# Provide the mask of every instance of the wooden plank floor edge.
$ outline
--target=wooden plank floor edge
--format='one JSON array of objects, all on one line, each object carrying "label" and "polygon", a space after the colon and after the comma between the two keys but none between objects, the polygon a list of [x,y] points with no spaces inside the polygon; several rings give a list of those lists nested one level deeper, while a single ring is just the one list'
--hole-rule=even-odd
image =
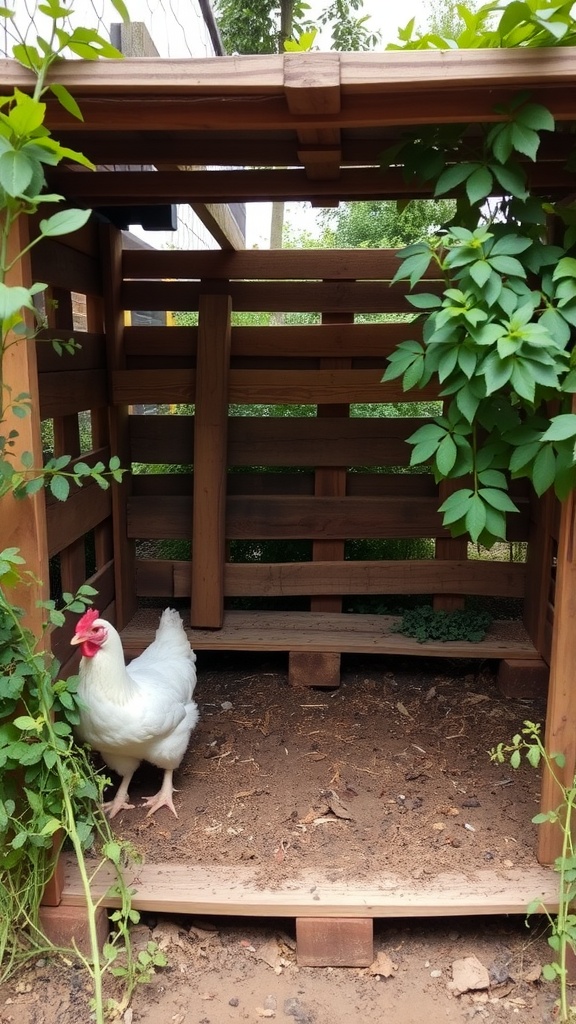
[{"label": "wooden plank floor edge", "polygon": [[[527,905],[538,897],[550,912],[558,910],[557,879],[552,870],[538,865],[505,871],[479,870],[472,875],[448,874],[416,881],[384,874],[369,881],[355,883],[345,876],[341,881],[325,878],[315,872],[302,873],[275,887],[261,886],[259,870],[242,865],[221,866],[162,863],[137,866],[126,873],[125,880],[134,891],[132,904],[135,909],[158,912],[265,917],[390,917],[483,915],[508,913],[525,914]],[[67,855],[62,906],[83,906],[84,899],[78,870],[72,857]],[[119,897],[108,893],[114,877],[106,866],[95,873],[92,885],[93,894],[107,907],[120,906]]]}]

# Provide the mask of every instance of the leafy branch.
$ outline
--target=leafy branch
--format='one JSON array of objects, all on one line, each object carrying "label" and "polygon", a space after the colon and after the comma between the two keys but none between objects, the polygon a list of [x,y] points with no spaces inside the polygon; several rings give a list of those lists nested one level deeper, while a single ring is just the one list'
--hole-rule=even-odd
[{"label": "leafy branch", "polygon": [[[456,223],[446,226],[436,238],[407,247],[399,253],[401,264],[393,281],[408,280],[412,290],[428,275],[440,282],[432,291],[407,296],[422,326],[422,337],[402,342],[391,356],[383,380],[402,379],[403,390],[426,386],[434,377],[445,400],[445,412],[417,430],[408,440],[412,446],[411,465],[430,463],[435,480],[463,478],[463,487],[451,494],[441,506],[444,526],[455,536],[466,534],[487,547],[506,537],[506,516],[519,510],[508,493],[511,480],[526,476],[539,496],[552,486],[561,499],[576,485],[575,461],[576,417],[570,410],[576,382],[571,343],[572,328],[576,326],[576,259],[572,254],[576,236],[563,207],[554,211],[566,221],[561,245],[542,241],[551,207],[530,196],[523,167],[510,158],[517,154],[535,160],[542,132],[554,130],[554,122],[548,110],[522,96],[506,109],[506,120],[485,130],[481,151],[473,160],[458,162],[452,129],[444,141],[441,132],[406,140],[386,158],[403,164],[408,175],[425,166],[424,176],[435,178],[435,196],[457,193]],[[552,401],[559,411],[550,415]]]},{"label": "leafy branch", "polygon": [[562,847],[560,855],[555,859],[554,869],[558,876],[558,910],[556,915],[552,915],[540,898],[533,899],[528,908],[528,915],[543,910],[551,927],[547,942],[556,955],[555,960],[543,966],[543,975],[549,981],[558,981],[560,986],[559,1018],[563,1023],[573,1020],[572,1009],[569,1004],[567,958],[568,948],[576,949],[576,915],[572,909],[576,898],[576,851],[574,845],[573,830],[574,814],[576,806],[576,778],[566,785],[556,770],[565,768],[565,757],[563,753],[549,754],[544,745],[541,735],[541,726],[526,720],[520,733],[516,734],[509,745],[500,743],[490,751],[490,759],[499,765],[508,761],[514,769],[520,768],[523,756],[533,768],[537,768],[543,763],[562,795],[562,801],[556,809],[538,814],[531,819],[536,824],[550,823],[560,827],[562,834]]}]

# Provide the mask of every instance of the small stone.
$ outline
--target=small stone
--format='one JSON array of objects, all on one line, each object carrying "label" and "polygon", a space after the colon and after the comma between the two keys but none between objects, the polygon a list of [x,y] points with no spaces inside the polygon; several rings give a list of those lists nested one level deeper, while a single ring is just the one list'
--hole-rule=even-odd
[{"label": "small stone", "polygon": [[229,999],[228,1004],[229,1005],[233,1007],[235,1007],[239,1006],[239,998],[237,997],[233,997]]},{"label": "small stone", "polygon": [[489,973],[491,982],[496,985],[502,985],[508,981],[510,977],[508,968],[505,964],[494,962],[489,966]]},{"label": "small stone", "polygon": [[488,971],[476,956],[470,956],[453,962],[452,967],[453,980],[448,983],[448,987],[455,995],[459,995],[469,991],[489,989],[490,983],[490,979]]},{"label": "small stone", "polygon": [[229,701],[225,701],[221,703],[221,709],[225,711],[229,711],[233,709],[233,703]]},{"label": "small stone", "polygon": [[440,978],[442,975],[442,970],[438,969],[433,969],[430,973],[430,977],[435,978]]},{"label": "small stone", "polygon": [[523,974],[523,980],[528,983],[534,983],[539,981],[542,973],[542,968],[540,964],[536,964],[531,968]]}]

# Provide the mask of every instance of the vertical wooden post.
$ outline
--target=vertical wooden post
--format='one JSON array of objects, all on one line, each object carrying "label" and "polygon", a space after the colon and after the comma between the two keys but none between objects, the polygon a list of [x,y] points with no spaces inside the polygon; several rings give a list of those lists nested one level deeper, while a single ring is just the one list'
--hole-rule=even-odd
[{"label": "vertical wooden post", "polygon": [[[316,467],[314,479],[314,496],[342,497],[346,495],[347,467],[330,467]],[[313,561],[344,560],[345,538],[334,540],[313,540]],[[341,612],[343,599],[339,596],[324,596],[320,595],[311,597],[311,612]],[[317,411],[318,418],[348,418],[350,409],[349,404],[341,403],[339,404],[319,405]],[[320,358],[320,369],[350,369],[351,359],[342,357]],[[322,313],[322,324],[354,323],[354,315],[343,313]]]},{"label": "vertical wooden post", "polygon": [[[340,683],[340,673],[341,655],[337,652],[301,652],[291,651],[289,655],[289,683],[294,686],[337,687]],[[314,496],[346,496],[347,476],[347,467],[321,466],[315,468],[314,481]],[[345,538],[332,540],[314,540],[312,547],[312,561],[344,560]],[[311,613],[342,612],[342,597],[335,595],[316,595],[311,597],[310,608]],[[318,418],[336,418],[349,416],[349,405],[345,403],[317,406]],[[350,369],[352,360],[346,357],[326,357],[319,360],[321,369]],[[322,324],[354,323],[353,313],[322,313]]]},{"label": "vertical wooden post", "polygon": [[191,621],[193,626],[203,628],[220,628],[223,622],[224,610],[225,515],[227,464],[228,410],[228,390],[231,337],[231,298],[226,295],[205,295],[200,297],[197,355],[194,440],[194,474],[192,550]]},{"label": "vertical wooden post", "polygon": [[[576,494],[574,490],[562,505],[561,518],[550,678],[545,735],[545,746],[549,753],[563,753],[565,757],[565,767],[555,769],[563,784],[572,786],[576,765],[576,708],[574,667],[576,663]],[[562,836],[559,827],[546,823],[539,827],[538,860],[544,864],[551,864],[560,853]],[[544,770],[542,784],[541,809],[547,811],[556,807],[560,801],[560,791],[548,771]]]},{"label": "vertical wooden post", "polygon": [[[42,635],[43,611],[35,603],[48,597],[48,553],[44,491],[17,502],[10,493],[0,500],[0,547],[18,547],[28,569],[41,581],[14,590],[14,602],[26,612],[25,624],[39,639]],[[2,434],[15,429],[18,433],[12,453],[15,465],[19,467],[21,454],[26,450],[32,454],[34,467],[43,465],[40,423],[40,410],[35,341],[21,339],[10,346],[3,359],[2,376],[5,389],[2,397],[4,406],[21,393],[28,393],[31,403],[31,413],[22,419],[16,418],[9,409],[2,423]],[[28,218],[20,217],[11,233],[9,241],[9,259],[14,259],[29,242]],[[7,278],[9,286],[29,287],[32,282],[29,256],[25,255],[15,263]]]},{"label": "vertical wooden post", "polygon": [[[103,225],[100,232],[101,252],[101,264],[103,272],[104,311],[107,348],[108,372],[110,376],[116,370],[125,368],[125,356],[123,344],[124,324],[124,312],[121,299],[122,277],[122,233],[111,225]],[[133,616],[137,606],[135,576],[135,544],[127,537],[127,504],[131,491],[131,472],[126,472],[121,483],[112,487],[113,538],[115,573],[116,628],[122,629]],[[128,406],[110,408],[110,437],[111,453],[119,456],[121,466],[130,470],[131,466],[129,439]],[[111,383],[108,391],[112,395]]]},{"label": "vertical wooden post", "polygon": [[541,498],[531,497],[530,507],[531,515],[528,545],[523,619],[528,634],[539,654],[548,660],[550,655],[546,627],[551,594],[553,559],[553,525],[557,500],[551,488]]}]

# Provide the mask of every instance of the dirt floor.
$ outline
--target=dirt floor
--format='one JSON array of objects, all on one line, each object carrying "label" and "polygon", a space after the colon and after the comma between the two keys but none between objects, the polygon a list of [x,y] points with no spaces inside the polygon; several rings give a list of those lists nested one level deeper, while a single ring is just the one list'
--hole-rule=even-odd
[{"label": "dirt floor", "polygon": [[[538,980],[549,950],[542,936],[526,928],[520,918],[454,919],[447,921],[377,922],[375,932],[375,964],[369,969],[299,968],[295,961],[293,921],[196,920],[150,917],[135,929],[135,941],[143,945],[153,936],[166,951],[169,965],[136,991],[131,1006],[122,1018],[125,1024],[230,1024],[274,1019],[280,1024],[353,1024],[357,1021],[397,1024],[461,1024],[472,1019],[491,1024],[550,1024],[555,1018],[556,986]],[[0,1024],[89,1024],[88,991],[83,971],[41,960],[11,983],[0,987]],[[455,962],[476,957],[483,969],[488,987],[458,995],[452,990]]]},{"label": "dirt floor", "polygon": [[[536,828],[530,821],[539,808],[539,774],[527,765],[517,770],[491,763],[487,751],[500,741],[508,742],[525,720],[544,721],[545,701],[504,699],[498,692],[495,677],[496,664],[415,658],[402,661],[377,657],[344,659],[341,685],[337,690],[297,689],[288,686],[286,658],[259,660],[230,654],[215,661],[200,651],[196,697],[202,715],[176,779],[178,820],[164,809],[150,819],[138,808],[114,819],[118,834],[134,841],[147,860],[219,864],[247,863],[260,867],[265,884],[281,883],[300,869],[317,867],[359,880],[388,869],[413,879],[450,871],[467,872],[483,867],[507,869],[534,862]],[[160,773],[144,767],[134,781],[130,794],[136,804],[159,785]]]},{"label": "dirt floor", "polygon": [[[264,883],[280,885],[303,869],[319,869],[361,881],[382,870],[422,879],[446,871],[472,873],[486,866],[503,871],[534,863],[536,831],[530,820],[538,808],[539,774],[527,766],[517,771],[491,763],[487,751],[499,741],[508,741],[526,718],[543,722],[544,700],[505,700],[496,688],[494,663],[416,659],[346,658],[339,690],[290,689],[285,658],[257,659],[230,654],[216,659],[200,652],[197,694],[201,718],[176,781],[178,821],[164,809],[149,820],[139,808],[116,818],[117,833],[132,840],[148,861],[255,865]],[[296,963],[294,920],[199,919],[144,915],[133,936],[137,945],[155,939],[166,952],[169,964],[138,990],[123,1020],[128,1024],[209,1024],[270,1019],[301,1024],[350,1024],[355,1021],[389,1021],[399,1024],[447,1024],[475,1019],[498,1023],[545,1024],[555,1018],[556,986],[541,981],[541,966],[551,958],[540,918],[527,929],[523,917],[488,917],[375,921],[375,961],[371,968],[303,968]],[[56,961],[39,961],[0,989],[0,1024],[86,1024],[88,991],[83,971]],[[160,777],[153,769],[142,768],[131,791],[134,799],[154,791]],[[458,991],[458,962],[465,959],[478,975],[480,988]]]}]

